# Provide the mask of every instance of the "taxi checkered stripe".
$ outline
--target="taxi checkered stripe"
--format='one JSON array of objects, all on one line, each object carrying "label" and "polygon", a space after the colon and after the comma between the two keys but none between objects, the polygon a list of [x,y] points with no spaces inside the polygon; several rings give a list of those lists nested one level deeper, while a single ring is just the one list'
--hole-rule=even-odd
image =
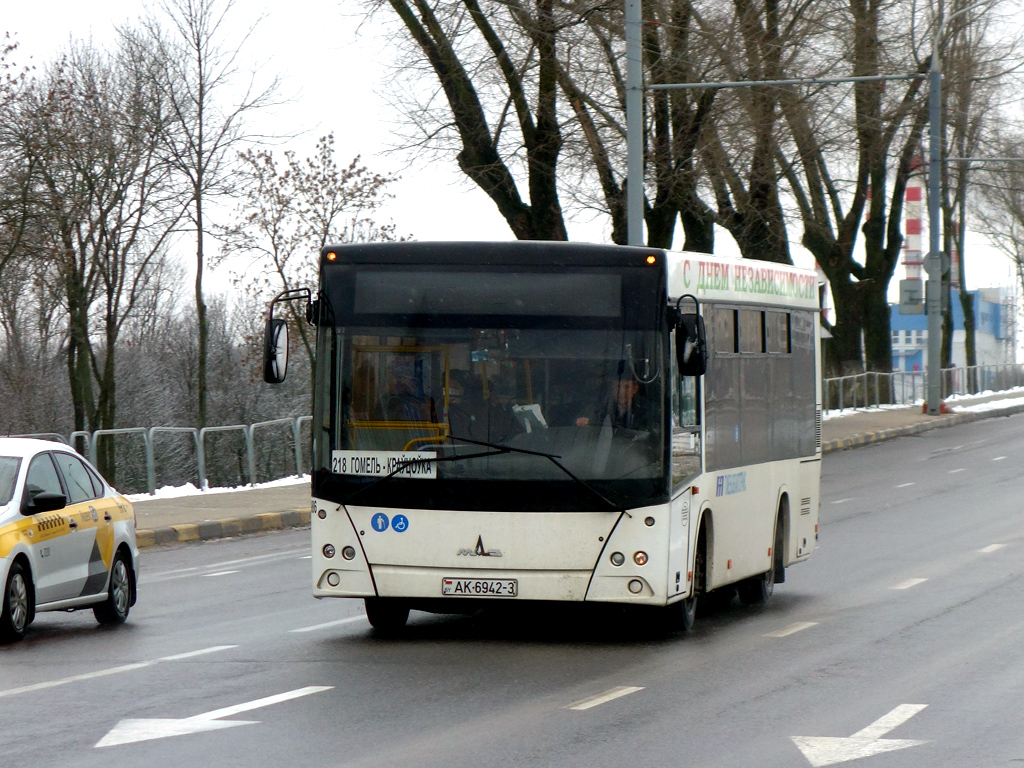
[{"label": "taxi checkered stripe", "polygon": [[41,531],[49,530],[63,526],[63,519],[61,516],[57,515],[43,518],[38,520],[38,529]]}]

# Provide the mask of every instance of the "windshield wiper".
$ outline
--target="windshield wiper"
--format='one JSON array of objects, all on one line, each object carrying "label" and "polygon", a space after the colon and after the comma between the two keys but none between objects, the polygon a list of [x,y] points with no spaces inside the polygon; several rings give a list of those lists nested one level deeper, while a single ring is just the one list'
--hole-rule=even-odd
[{"label": "windshield wiper", "polygon": [[624,511],[620,506],[615,504],[585,481],[578,477],[559,461],[562,456],[543,452],[511,447],[503,444],[480,441],[449,435],[451,439],[458,440],[468,443],[493,448],[502,453],[518,453],[538,456],[546,458],[577,483],[608,506],[612,511]]},{"label": "windshield wiper", "polygon": [[543,457],[550,461],[574,481],[609,507],[609,510],[625,512],[620,506],[615,504],[585,481],[578,477],[560,462],[561,455],[513,447],[503,444],[475,440],[448,434],[449,439],[494,449],[492,451],[433,458],[412,459],[400,462],[392,472],[376,481],[353,492],[344,503],[348,504],[357,495],[390,479],[403,471],[406,467],[435,462],[455,461],[514,453]]}]

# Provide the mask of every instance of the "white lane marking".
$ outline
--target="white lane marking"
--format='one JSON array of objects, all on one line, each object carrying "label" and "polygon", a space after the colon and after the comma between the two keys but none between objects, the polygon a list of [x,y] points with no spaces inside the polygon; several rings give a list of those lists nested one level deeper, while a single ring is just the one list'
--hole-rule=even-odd
[{"label": "white lane marking", "polygon": [[832,501],[831,503],[836,505],[844,503],[855,499],[851,498],[843,498],[843,499]]},{"label": "white lane marking", "polygon": [[643,687],[629,686],[619,686],[596,695],[586,698],[564,708],[579,711],[589,709],[630,694],[643,690]]},{"label": "white lane marking", "polygon": [[319,630],[348,624],[361,621],[366,621],[366,615],[361,615],[353,617],[319,624],[295,629],[288,631],[291,633],[302,633],[315,631]]},{"label": "white lane marking", "polygon": [[817,625],[817,622],[798,622],[773,632],[767,633],[763,636],[768,637],[772,637],[781,638],[809,628]]},{"label": "white lane marking", "polygon": [[0,698],[47,689],[81,681],[85,681],[153,666],[157,663],[206,654],[237,647],[236,645],[214,647],[163,658],[114,667],[55,680],[47,681],[17,688],[0,691]]},{"label": "white lane marking", "polygon": [[915,483],[913,482],[908,482],[906,483],[900,484],[895,487],[898,488],[904,488],[909,487],[915,485]]},{"label": "white lane marking", "polygon": [[[202,566],[203,570],[214,570],[221,569],[231,566],[235,566],[256,564],[267,560],[286,559],[308,551],[308,549],[296,549],[285,551],[209,564]],[[174,577],[179,578],[190,575],[200,569],[196,567],[191,567],[151,573],[145,573],[146,581],[158,578]]]},{"label": "white lane marking", "polygon": [[99,748],[187,734],[217,730],[245,725],[255,724],[259,721],[223,721],[218,718],[226,717],[332,689],[334,686],[309,686],[291,691],[181,719],[125,719],[118,722],[94,747]]},{"label": "white lane marking", "polygon": [[847,738],[829,737],[792,737],[793,742],[797,745],[812,767],[818,768],[874,755],[898,750],[927,743],[921,740],[885,739],[879,738],[908,720],[928,705],[902,704],[867,727]]},{"label": "white lane marking", "polygon": [[1004,460],[1008,457],[1004,456],[993,457],[992,461],[999,461]]},{"label": "white lane marking", "polygon": [[175,661],[192,658],[238,647],[237,645],[221,645],[175,655],[160,658],[155,661],[159,662]]},{"label": "white lane marking", "polygon": [[898,590],[904,590],[925,582],[929,579],[923,578],[911,578],[892,587],[889,589]]},{"label": "white lane marking", "polygon": [[966,468],[959,468],[951,470],[947,473],[952,474],[959,473],[967,470],[964,469]]},{"label": "white lane marking", "polygon": [[312,559],[312,555],[305,555],[300,557],[297,559],[306,560]]},{"label": "white lane marking", "polygon": [[226,570],[228,571],[223,571],[211,573],[203,574],[204,577],[216,577],[238,573],[241,571],[237,570]]},{"label": "white lane marking", "polygon": [[980,553],[991,553],[996,551],[1006,546],[1007,545],[1000,543],[989,545],[977,551]]}]

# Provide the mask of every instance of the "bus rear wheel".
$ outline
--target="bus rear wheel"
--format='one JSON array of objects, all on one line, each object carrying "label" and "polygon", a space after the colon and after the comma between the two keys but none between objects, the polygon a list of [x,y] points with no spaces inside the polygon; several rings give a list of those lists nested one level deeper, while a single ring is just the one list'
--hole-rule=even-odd
[{"label": "bus rear wheel", "polygon": [[373,628],[382,632],[395,632],[402,629],[406,624],[410,610],[407,604],[395,598],[365,598],[364,602],[367,618]]}]

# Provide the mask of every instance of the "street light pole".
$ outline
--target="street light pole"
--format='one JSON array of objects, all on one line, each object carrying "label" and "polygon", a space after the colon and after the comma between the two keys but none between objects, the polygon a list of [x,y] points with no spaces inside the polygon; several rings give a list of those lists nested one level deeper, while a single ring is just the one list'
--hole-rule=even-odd
[{"label": "street light pole", "polygon": [[626,74],[627,181],[627,244],[640,247],[644,244],[643,229],[643,86],[641,28],[642,21],[641,0],[625,0]]},{"label": "street light pole", "polygon": [[939,59],[940,36],[946,22],[940,20],[933,42],[930,60],[929,83],[929,172],[928,177],[929,252],[925,262],[927,272],[926,295],[926,305],[928,336],[927,371],[927,408],[929,416],[941,413],[941,314],[942,310],[941,279],[942,272],[940,235],[941,231],[940,215],[941,147],[941,69]]},{"label": "street light pole", "polygon": [[928,335],[927,376],[927,411],[929,415],[937,415],[941,412],[942,390],[941,372],[942,270],[940,198],[941,192],[941,78],[940,49],[945,28],[949,21],[985,3],[978,2],[957,11],[946,18],[940,17],[933,40],[930,59],[929,80],[929,168],[928,177],[929,252],[925,260],[925,267],[927,271],[926,304]]}]

